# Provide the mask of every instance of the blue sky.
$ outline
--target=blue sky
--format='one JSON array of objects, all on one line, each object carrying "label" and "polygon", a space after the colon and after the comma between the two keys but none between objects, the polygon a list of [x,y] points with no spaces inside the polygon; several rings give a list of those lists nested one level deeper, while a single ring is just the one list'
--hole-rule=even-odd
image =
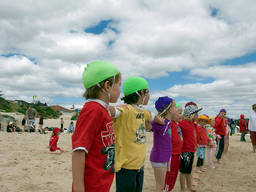
[{"label": "blue sky", "polygon": [[194,101],[204,108],[203,113],[216,114],[220,108],[226,107],[230,116],[237,117],[241,113],[249,114],[251,105],[255,103],[256,77],[255,65],[256,61],[256,18],[255,14],[256,5],[251,2],[239,0],[235,3],[214,1],[189,1],[182,0],[177,2],[167,1],[149,1],[141,2],[137,1],[121,2],[117,4],[107,1],[101,1],[102,10],[97,3],[80,0],[67,4],[56,1],[47,0],[38,4],[31,2],[26,4],[26,11],[21,0],[14,3],[6,3],[0,2],[0,11],[5,14],[0,15],[1,32],[0,51],[0,88],[7,99],[20,99],[31,102],[33,95],[37,95],[38,99],[51,105],[58,104],[68,107],[74,105],[81,108],[85,100],[81,97],[84,91],[81,81],[81,75],[86,64],[94,60],[106,60],[115,64],[121,70],[124,80],[132,75],[145,77],[149,83],[151,96],[148,108],[153,110],[155,100],[160,96],[167,95],[172,96],[184,106],[187,101]]}]

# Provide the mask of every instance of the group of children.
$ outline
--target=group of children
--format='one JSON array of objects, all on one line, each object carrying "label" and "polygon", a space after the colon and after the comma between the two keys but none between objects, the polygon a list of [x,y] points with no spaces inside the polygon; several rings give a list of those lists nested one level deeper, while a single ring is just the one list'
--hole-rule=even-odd
[{"label": "group of children", "polygon": [[210,118],[206,115],[201,115],[198,119],[198,112],[203,108],[199,108],[194,102],[190,102],[185,105],[183,116],[181,105],[176,103],[174,99],[166,96],[157,98],[159,99],[154,103],[158,114],[156,115],[142,107],[149,102],[149,89],[147,81],[140,77],[129,77],[123,84],[123,96],[124,105],[112,106],[109,104],[117,102],[121,92],[121,85],[122,79],[120,71],[111,63],[103,61],[97,61],[88,64],[83,73],[83,83],[86,89],[84,96],[87,100],[78,118],[75,131],[72,136],[72,170],[73,182],[72,189],[74,192],[81,191],[109,191],[115,175],[116,187],[116,192],[141,192],[143,187],[144,169],[144,164],[146,156],[146,131],[153,131],[154,143],[150,156],[150,160],[154,171],[156,183],[156,191],[171,191],[175,184],[178,173],[180,170],[180,177],[181,191],[185,191],[185,182],[190,191],[195,191],[192,186],[192,178],[191,173],[193,165],[194,154],[196,151],[198,172],[204,172],[204,161],[206,150],[208,154],[208,166],[214,168],[212,161],[213,148],[215,147],[215,133],[213,129],[213,124],[216,131],[216,136],[218,145],[217,154],[217,159],[221,159],[222,153],[224,149],[224,137],[226,134],[226,128],[227,122],[224,109],[220,111],[219,115],[214,119]]}]

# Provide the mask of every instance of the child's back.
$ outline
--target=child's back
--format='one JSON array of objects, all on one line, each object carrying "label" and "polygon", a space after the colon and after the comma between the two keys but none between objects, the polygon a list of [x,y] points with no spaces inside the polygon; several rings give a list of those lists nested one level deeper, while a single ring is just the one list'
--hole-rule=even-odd
[{"label": "child's back", "polygon": [[152,117],[151,113],[148,111],[132,105],[126,105],[128,106],[119,109],[121,112],[119,117],[115,121],[115,126],[116,148],[116,156],[115,163],[116,171],[118,171],[122,168],[131,169],[140,169],[144,165],[146,148],[145,146],[146,138],[145,121],[149,121]]}]

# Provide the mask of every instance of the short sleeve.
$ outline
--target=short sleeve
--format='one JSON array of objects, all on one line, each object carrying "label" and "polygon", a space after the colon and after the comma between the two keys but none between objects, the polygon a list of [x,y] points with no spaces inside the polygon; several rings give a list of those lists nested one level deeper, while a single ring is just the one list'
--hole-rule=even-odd
[{"label": "short sleeve", "polygon": [[129,109],[128,106],[126,106],[118,107],[120,106],[116,107],[116,109],[120,112],[117,118],[116,119],[122,118],[126,118],[128,114]]},{"label": "short sleeve", "polygon": [[87,154],[89,152],[92,144],[98,132],[102,122],[101,123],[101,118],[102,116],[100,110],[96,107],[92,108],[88,107],[89,108],[84,109],[83,113],[79,115],[75,130],[75,131],[72,136],[72,151],[80,150],[84,150]]}]

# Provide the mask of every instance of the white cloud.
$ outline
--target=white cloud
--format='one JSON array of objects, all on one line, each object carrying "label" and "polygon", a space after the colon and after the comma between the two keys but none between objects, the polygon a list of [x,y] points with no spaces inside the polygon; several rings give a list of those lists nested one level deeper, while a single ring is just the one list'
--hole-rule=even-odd
[{"label": "white cloud", "polygon": [[256,92],[256,86],[254,82],[256,82],[256,72],[255,63],[250,63],[246,65],[232,66],[218,66],[207,68],[197,69],[191,70],[191,75],[199,75],[205,77],[212,77],[217,80],[210,83],[200,83],[180,85],[179,84],[175,85],[164,91],[153,92],[152,100],[156,100],[160,96],[167,95],[171,97],[178,98],[187,98],[187,101],[180,101],[183,105],[190,100],[197,102],[199,106],[201,106],[205,109],[201,112],[216,115],[221,108],[225,108],[229,111],[228,115],[235,118],[239,118],[240,113],[244,113],[248,117],[251,109],[251,105],[256,102],[255,98]]},{"label": "white cloud", "polygon": [[[89,1],[81,0],[71,1],[46,1],[2,0],[0,4],[0,54],[4,55],[14,53],[26,56],[0,57],[0,88],[8,97],[31,98],[30,96],[36,93],[51,102],[53,96],[79,97],[83,91],[83,86],[81,82],[81,75],[84,67],[89,61],[103,59],[113,62],[120,68],[124,79],[131,75],[138,75],[150,78],[156,78],[167,76],[169,72],[190,71],[191,77],[209,78],[215,79],[212,83],[204,84],[200,83],[174,86],[167,90],[156,94],[157,95],[169,93],[174,97],[182,97],[189,95],[193,99],[220,105],[226,102],[227,106],[247,106],[244,101],[240,101],[239,98],[252,102],[251,88],[254,88],[255,75],[254,63],[232,67],[219,67],[220,63],[228,59],[242,56],[256,51],[256,14],[256,6],[253,0],[203,1],[158,1],[154,0],[144,1],[131,0],[126,2],[114,0],[99,0]],[[102,20],[114,20],[110,25],[118,31],[117,34],[108,28],[100,35],[89,34],[84,32],[85,28],[95,25]],[[211,17],[211,8],[215,8],[217,12],[216,17]],[[224,98],[219,98],[219,93],[223,91]],[[29,59],[33,58],[36,64]],[[110,41],[115,42],[109,46]]]}]

